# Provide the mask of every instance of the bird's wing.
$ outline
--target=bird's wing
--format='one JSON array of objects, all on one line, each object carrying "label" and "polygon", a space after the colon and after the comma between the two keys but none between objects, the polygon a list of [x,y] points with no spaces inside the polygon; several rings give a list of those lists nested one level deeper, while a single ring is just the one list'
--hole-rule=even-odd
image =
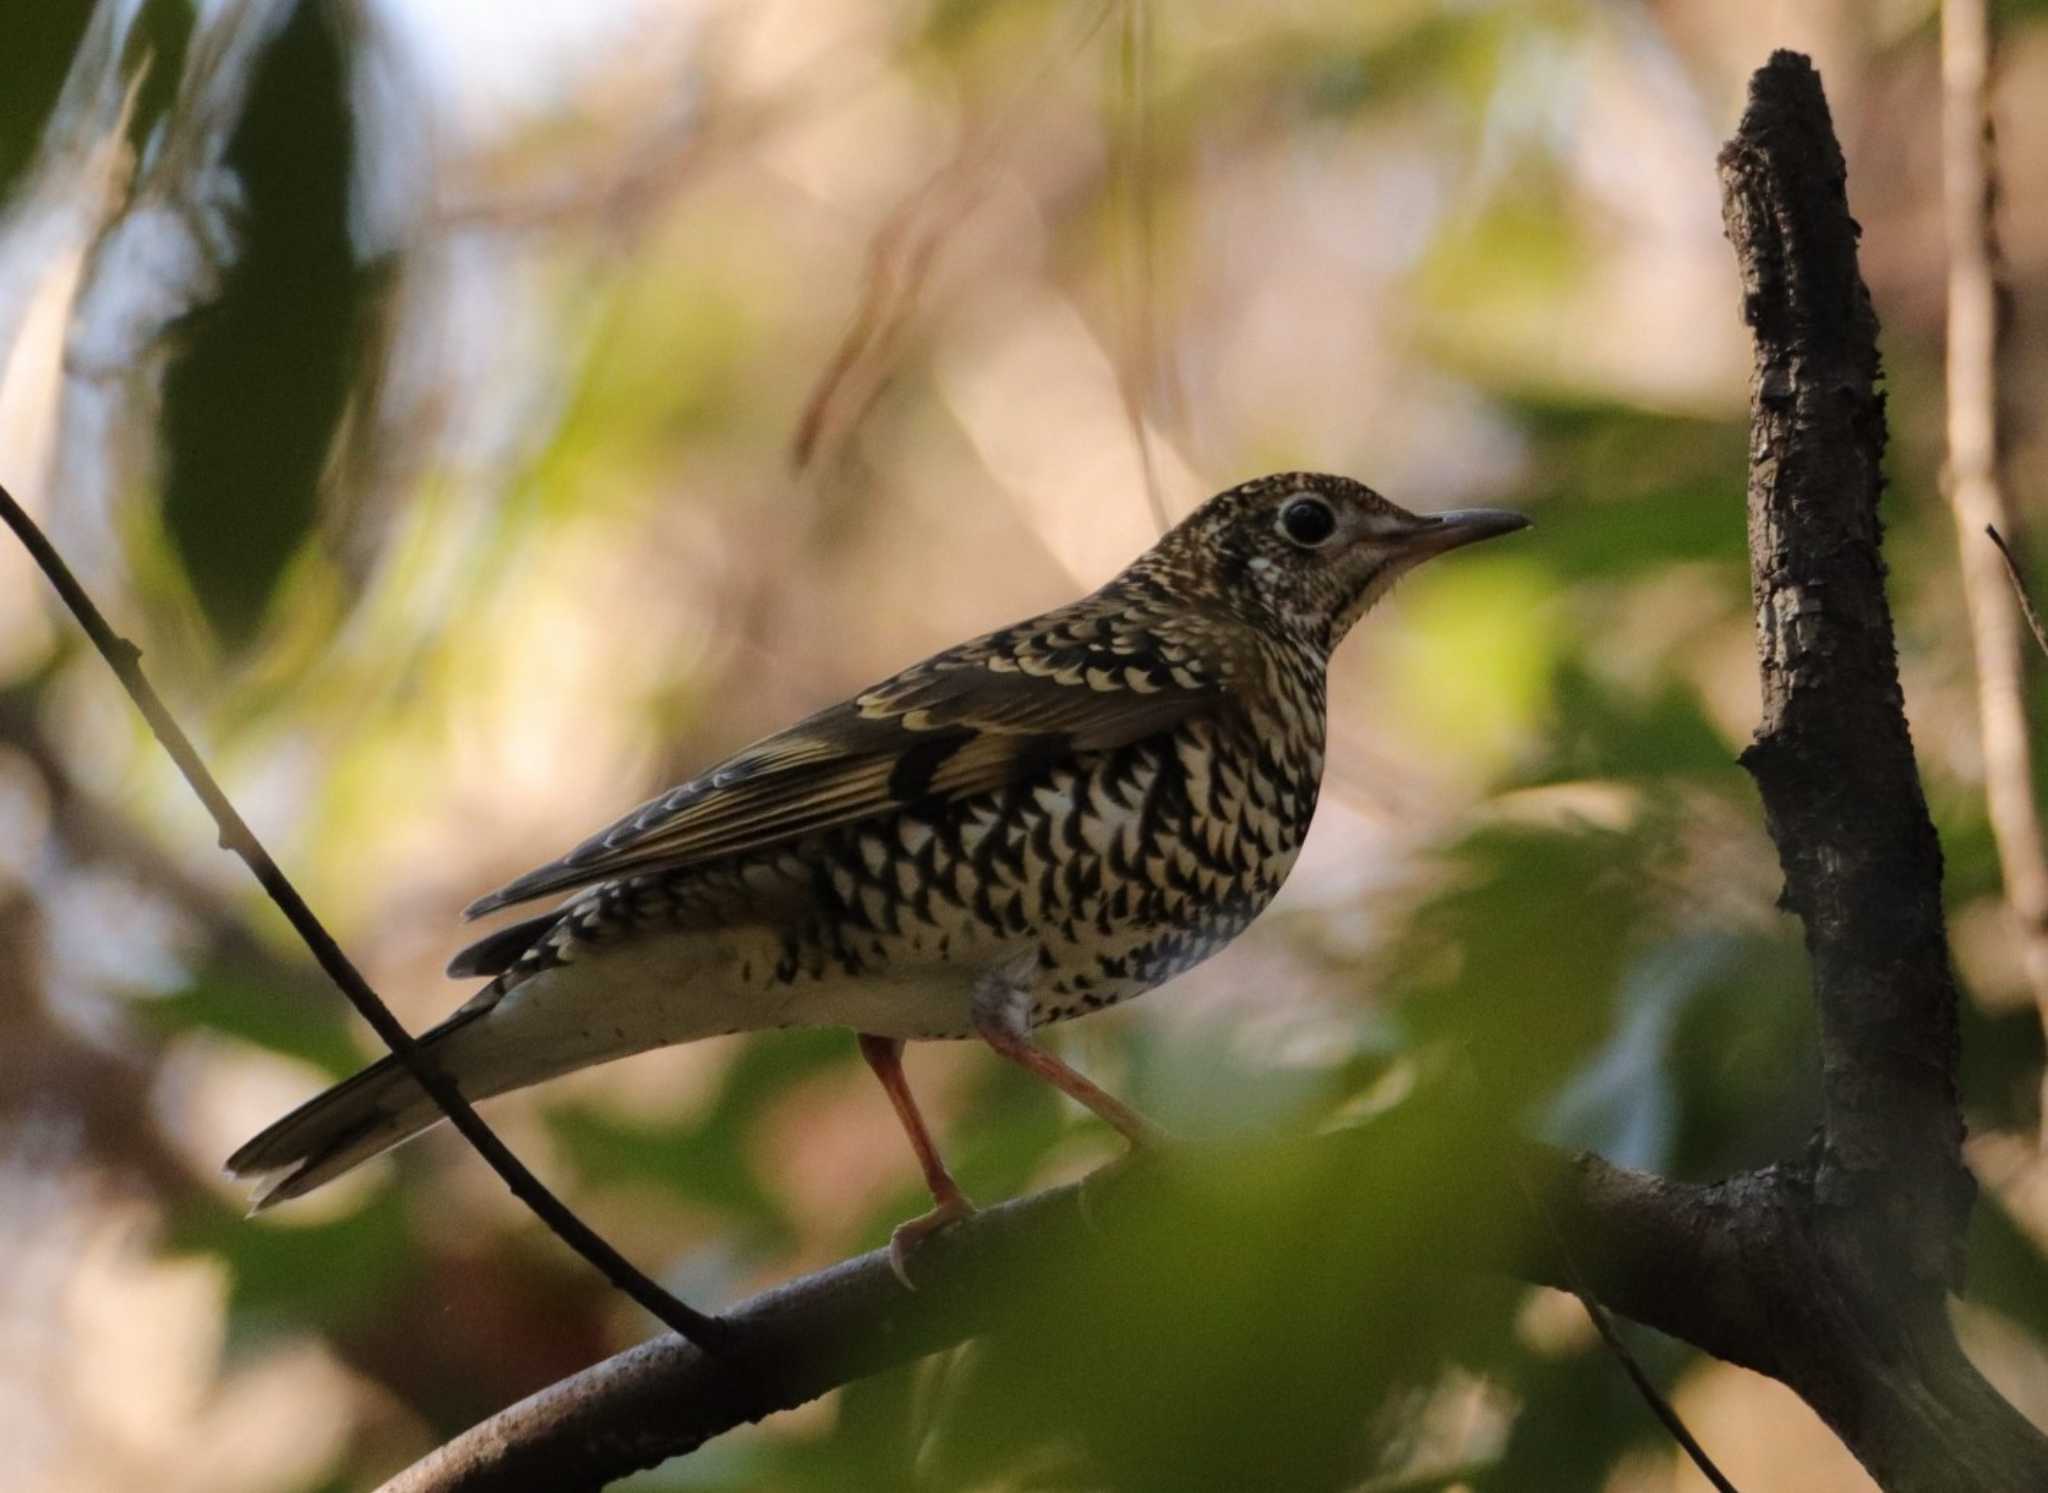
[{"label": "bird's wing", "polygon": [[972,796],[1027,778],[1067,755],[1121,747],[1228,704],[1231,666],[1212,652],[1140,627],[1056,613],[937,656],[741,751],[705,773],[651,800],[563,856],[515,880],[465,909],[468,917],[637,871],[674,869],[765,847],[914,804]]}]

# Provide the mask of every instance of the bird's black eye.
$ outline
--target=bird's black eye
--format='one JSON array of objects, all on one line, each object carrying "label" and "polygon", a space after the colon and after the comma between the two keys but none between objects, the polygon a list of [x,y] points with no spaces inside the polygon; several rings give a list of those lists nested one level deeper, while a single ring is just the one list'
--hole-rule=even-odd
[{"label": "bird's black eye", "polygon": [[1330,505],[1318,497],[1300,496],[1289,502],[1280,515],[1281,529],[1291,541],[1308,549],[1319,546],[1330,538],[1336,527],[1336,517]]}]

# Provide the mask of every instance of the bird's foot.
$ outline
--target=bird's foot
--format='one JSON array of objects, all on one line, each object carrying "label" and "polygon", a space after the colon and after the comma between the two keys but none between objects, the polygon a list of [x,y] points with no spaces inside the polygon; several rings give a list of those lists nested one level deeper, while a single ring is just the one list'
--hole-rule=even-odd
[{"label": "bird's foot", "polygon": [[976,1213],[975,1206],[963,1195],[956,1192],[940,1200],[931,1211],[896,1226],[887,1251],[891,1270],[907,1290],[917,1290],[908,1270],[909,1257],[929,1235]]}]

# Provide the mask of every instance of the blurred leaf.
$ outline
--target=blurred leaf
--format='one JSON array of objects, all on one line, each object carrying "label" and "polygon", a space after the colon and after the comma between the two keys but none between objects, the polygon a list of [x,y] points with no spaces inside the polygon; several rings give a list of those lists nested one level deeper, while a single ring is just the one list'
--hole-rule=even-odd
[{"label": "blurred leaf", "polygon": [[398,1188],[381,1189],[364,1207],[337,1220],[311,1225],[288,1225],[250,1219],[211,1196],[196,1196],[172,1214],[163,1243],[173,1253],[206,1252],[220,1257],[230,1269],[230,1320],[238,1331],[260,1331],[267,1326],[313,1323],[331,1330],[361,1319],[389,1300],[398,1282],[416,1273],[420,1263],[405,1221],[405,1204]]},{"label": "blurred leaf", "polygon": [[1481,331],[1492,317],[1515,325],[1549,307],[1584,274],[1588,263],[1583,225],[1570,210],[1571,186],[1559,164],[1545,152],[1527,146],[1511,170],[1503,172],[1503,187],[1475,213],[1459,222],[1460,232],[1438,238],[1415,284],[1416,293],[1433,309],[1458,324],[1451,337],[1459,355],[1480,367],[1493,366],[1493,356]]},{"label": "blurred leaf", "polygon": [[729,440],[748,423],[772,418],[745,394],[745,355],[755,334],[746,286],[664,265],[660,271],[607,287],[594,315],[602,323],[570,381],[570,395],[552,439],[538,455],[524,485],[534,501],[547,512],[588,511],[595,503],[648,502],[679,443],[714,431]]},{"label": "blurred leaf", "polygon": [[1701,986],[1677,1013],[1667,1052],[1667,1069],[1678,1096],[1678,1129],[1668,1169],[1672,1175],[1707,1180],[1802,1152],[1819,1121],[1819,1047],[1809,972],[1798,925],[1786,916],[1773,935],[1733,938],[1726,958],[1704,974]]},{"label": "blurred leaf", "polygon": [[2031,1004],[1993,1012],[1966,996],[1959,1004],[1961,1059],[1958,1080],[1973,1128],[2000,1128],[2032,1133],[2040,1129],[2043,1063],[2047,1060],[2040,1014]]},{"label": "blurred leaf", "polygon": [[225,274],[219,299],[190,316],[165,375],[163,414],[166,466],[162,519],[207,619],[231,646],[248,641],[315,517],[320,482],[354,377],[369,298],[380,277],[357,265],[350,240],[348,210],[354,149],[345,46],[329,5],[300,0],[288,23],[257,63],[248,104],[227,151],[241,187],[239,255]]},{"label": "blurred leaf", "polygon": [[1627,972],[1617,998],[1621,1017],[1611,1037],[1578,1071],[1554,1099],[1543,1133],[1559,1144],[1594,1151],[1622,1165],[1652,1170],[1667,1166],[1678,1124],[1678,1100],[1665,1065],[1676,1025],[1686,1005],[1703,991],[1710,976],[1725,970],[1740,946],[1737,940],[1712,935],[1674,940],[1652,949]]},{"label": "blurred leaf", "polygon": [[1346,116],[1439,90],[1454,92],[1478,107],[1499,83],[1502,40],[1510,33],[1497,15],[1484,10],[1458,11],[1414,7],[1409,24],[1388,28],[1377,15],[1365,23],[1372,32],[1356,49],[1332,49],[1324,37],[1302,37],[1289,58],[1273,63],[1280,79],[1299,88],[1309,114]]},{"label": "blurred leaf", "polygon": [[1644,943],[1644,925],[1655,898],[1654,864],[1669,851],[1669,825],[1653,815],[1646,823],[1621,832],[1586,824],[1571,832],[1509,824],[1477,831],[1450,854],[1451,888],[1427,903],[1381,955],[1404,1014],[1422,1040],[1449,1042],[1470,1051],[1491,1113],[1509,1120],[1523,1116],[1573,1074],[1617,1028],[1617,995],[1627,969]]},{"label": "blurred leaf", "polygon": [[128,137],[131,148],[139,159],[157,126],[178,98],[180,80],[198,16],[192,0],[146,0],[128,35],[124,72],[131,76],[141,72],[142,82],[136,93],[128,123]]},{"label": "blurred leaf", "polygon": [[1333,1192],[1394,1199],[1442,1192],[1448,1135],[1410,1118],[1406,1139],[1377,1154],[1387,1169],[1366,1179],[1313,1164],[1276,1167],[1269,1152],[1254,1162],[1216,1151],[1124,1182],[1172,1200],[1154,1216],[1137,1209],[1095,1258],[1048,1257],[1042,1281],[1021,1283],[1010,1322],[951,1360],[933,1390],[935,1429],[918,1463],[928,1485],[1143,1489],[1349,1488],[1382,1467],[1388,1407],[1435,1381],[1458,1344],[1499,1340],[1521,1290],[1502,1281],[1439,1274],[1444,1220],[1426,1208],[1332,1206]]},{"label": "blurred leaf", "polygon": [[1527,556],[1481,555],[1457,567],[1445,567],[1417,581],[1405,599],[1401,647],[1393,655],[1391,671],[1401,694],[1403,725],[1421,739],[1455,740],[1470,759],[1505,761],[1531,734],[1548,699],[1563,640],[1557,627],[1546,625],[1558,592],[1552,575]]},{"label": "blurred leaf", "polygon": [[1659,781],[1690,775],[1734,784],[1740,775],[1735,751],[1706,716],[1693,689],[1668,681],[1659,695],[1647,700],[1631,699],[1572,662],[1559,668],[1554,688],[1555,722],[1546,744],[1549,760],[1525,780],[1531,784],[1564,782],[1590,778],[1620,778]]},{"label": "blurred leaf", "polygon": [[2048,1342],[2048,1248],[2014,1219],[1997,1195],[1988,1191],[1981,1194],[1971,1216],[1967,1245],[1968,1276],[1964,1295],[1973,1303],[1996,1311],[2022,1327],[2039,1342]]},{"label": "blurred leaf", "polygon": [[601,1185],[632,1181],[654,1183],[692,1201],[726,1209],[756,1226],[772,1242],[789,1238],[793,1228],[782,1207],[754,1174],[748,1142],[761,1112],[801,1081],[822,1070],[849,1061],[856,1051],[844,1031],[809,1030],[770,1033],[747,1041],[727,1073],[718,1098],[701,1121],[670,1124],[629,1122],[582,1103],[548,1109],[548,1124],[588,1180]]},{"label": "blurred leaf", "polygon": [[10,6],[6,19],[5,44],[0,46],[0,203],[4,203],[35,154],[95,8],[84,0],[36,0],[32,3]]},{"label": "blurred leaf", "polygon": [[[1471,1481],[1483,1493],[1530,1493],[1534,1490],[1575,1490],[1608,1487],[1607,1474],[1617,1459],[1633,1449],[1669,1446],[1664,1434],[1618,1363],[1596,1344],[1580,1351],[1551,1357],[1522,1352],[1507,1372],[1507,1380],[1522,1402],[1499,1461]],[[1654,1383],[1668,1395],[1686,1369],[1700,1360],[1695,1350],[1658,1334],[1624,1323],[1620,1327]]]},{"label": "blurred leaf", "polygon": [[933,0],[923,21],[921,40],[927,45],[942,51],[967,39],[993,16],[1029,10],[1043,11],[1053,8],[1041,0]]},{"label": "blurred leaf", "polygon": [[[1530,443],[1533,484],[1542,495],[1540,522],[1524,542],[1561,576],[1575,580],[1651,576],[1674,563],[1700,561],[1724,564],[1738,577],[1746,575],[1745,529],[1746,451],[1744,431],[1732,422],[1703,420],[1525,390],[1499,396]],[[1730,599],[1746,599],[1746,589],[1736,580]]]},{"label": "blurred leaf", "polygon": [[299,992],[256,985],[225,971],[207,971],[193,984],[173,996],[134,1004],[136,1015],[169,1035],[199,1029],[223,1033],[312,1063],[334,1077],[347,1076],[363,1065],[363,1052],[354,1039],[346,1008],[334,1002],[302,998]]}]

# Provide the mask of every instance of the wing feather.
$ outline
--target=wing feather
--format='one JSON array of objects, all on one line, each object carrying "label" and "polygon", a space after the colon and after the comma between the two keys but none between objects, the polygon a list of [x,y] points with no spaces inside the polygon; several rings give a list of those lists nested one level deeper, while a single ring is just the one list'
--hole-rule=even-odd
[{"label": "wing feather", "polygon": [[1229,704],[1229,661],[1204,661],[1143,631],[1100,630],[1092,637],[1049,629],[1062,615],[1057,614],[949,651],[737,753],[715,767],[642,805],[573,850],[473,903],[464,915],[474,918],[512,904],[641,871],[673,869],[783,844],[815,831],[872,818],[914,803],[968,797],[1000,789],[1068,755],[1123,746]]}]

